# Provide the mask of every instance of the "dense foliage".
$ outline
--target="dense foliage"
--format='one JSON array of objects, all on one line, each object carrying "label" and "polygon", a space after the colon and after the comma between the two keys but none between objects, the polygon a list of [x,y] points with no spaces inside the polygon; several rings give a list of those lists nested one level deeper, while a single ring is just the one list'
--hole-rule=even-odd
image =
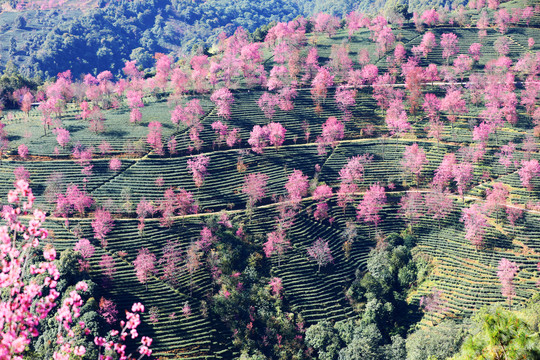
[{"label": "dense foliage", "polygon": [[320,11],[325,11],[343,15],[353,10],[353,3],[349,1],[303,1],[293,2],[281,0],[259,2],[241,1],[224,1],[158,0],[138,1],[99,1],[96,7],[78,8],[55,6],[42,10],[30,3],[22,7],[18,17],[10,12],[0,14],[0,23],[4,32],[11,31],[7,41],[10,45],[3,55],[10,56],[25,76],[39,75],[44,79],[69,69],[77,76],[87,73],[96,74],[107,69],[118,75],[125,60],[136,60],[144,69],[153,66],[153,57],[156,52],[173,53],[178,59],[185,50],[210,48],[217,40],[220,33],[231,35],[239,26],[262,37],[270,22],[289,21],[298,16],[307,16]]}]

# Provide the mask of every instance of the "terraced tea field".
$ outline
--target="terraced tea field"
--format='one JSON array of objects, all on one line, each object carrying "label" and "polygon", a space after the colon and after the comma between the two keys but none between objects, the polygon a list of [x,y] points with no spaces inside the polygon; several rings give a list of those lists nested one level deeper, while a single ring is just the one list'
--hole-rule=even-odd
[{"label": "terraced tea field", "polygon": [[[264,90],[237,86],[232,92],[234,96],[230,119],[219,117],[209,94],[199,95],[191,92],[183,101],[199,97],[205,114],[201,118],[203,144],[199,152],[209,157],[208,173],[202,186],[197,188],[186,166],[191,158],[189,128],[171,124],[172,105],[165,100],[166,93],[145,95],[141,123],[130,124],[127,104],[104,112],[105,132],[97,134],[90,131],[76,104],[69,104],[60,121],[71,134],[70,146],[55,153],[56,140],[50,129],[45,135],[37,108],[31,110],[28,117],[22,112],[9,112],[3,119],[11,150],[0,166],[0,193],[7,194],[15,179],[14,170],[23,165],[28,172],[38,204],[52,212],[55,204],[47,203],[46,190],[51,174],[61,173],[64,185],[75,184],[87,191],[98,205],[116,209],[113,230],[107,235],[108,247],[101,247],[91,228],[92,214],[70,217],[68,227],[62,217],[49,216],[46,223],[54,235],[54,246],[60,250],[73,247],[77,241],[74,229],[82,230],[82,236],[90,239],[97,250],[90,260],[90,275],[98,284],[102,279],[99,262],[103,254],[111,254],[116,264],[116,273],[106,292],[122,310],[135,301],[159,308],[159,321],[152,325],[146,313],[141,332],[155,339],[152,348],[156,357],[189,359],[227,359],[239,354],[231,339],[235,336],[216,316],[207,314],[206,306],[217,290],[208,265],[204,262],[192,273],[185,271],[178,277],[178,285],[173,287],[156,274],[144,285],[137,280],[133,264],[140,248],[148,248],[159,260],[168,241],[178,241],[184,253],[199,237],[201,229],[225,212],[236,226],[243,225],[244,243],[261,255],[267,234],[275,230],[281,199],[288,194],[284,186],[293,170],[299,170],[319,184],[325,183],[337,191],[340,185],[339,172],[354,155],[369,155],[373,159],[365,165],[360,190],[354,194],[356,207],[370,185],[378,183],[386,187],[388,202],[382,209],[379,230],[384,235],[406,231],[408,226],[399,214],[399,199],[408,191],[429,192],[430,183],[445,154],[457,153],[460,160],[467,156],[458,150],[474,143],[470,123],[477,119],[481,110],[471,105],[467,114],[460,115],[453,127],[445,120],[440,142],[428,137],[426,116],[410,116],[412,130],[400,138],[389,136],[385,123],[385,115],[372,97],[369,85],[358,90],[351,120],[345,123],[344,137],[322,155],[318,153],[316,140],[322,133],[322,126],[330,116],[343,116],[334,98],[336,88],[330,88],[321,112],[317,112],[308,86],[300,87],[292,111],[277,110],[272,120],[267,119],[256,103]],[[425,215],[411,230],[418,240],[413,254],[431,263],[431,271],[427,279],[411,292],[408,301],[414,305],[434,288],[441,290],[446,304],[442,314],[429,313],[422,319],[421,326],[431,326],[445,317],[464,319],[484,305],[504,302],[496,272],[499,261],[504,257],[519,264],[514,305],[519,306],[537,292],[538,272],[536,263],[540,262],[540,212],[526,205],[540,202],[540,181],[534,176],[531,191],[522,186],[517,166],[505,167],[499,163],[500,146],[511,141],[519,145],[513,156],[517,164],[525,158],[540,160],[539,152],[526,153],[520,146],[533,126],[531,118],[518,105],[518,121],[515,126],[506,123],[486,141],[484,158],[475,162],[472,179],[463,196],[453,193],[455,208],[441,224]],[[344,210],[337,206],[335,194],[330,200],[329,218],[321,221],[314,219],[315,200],[309,196],[303,199],[293,224],[286,232],[291,246],[281,255],[262,260],[272,276],[282,278],[284,301],[290,310],[301,315],[308,327],[324,319],[336,321],[356,317],[357,313],[345,294],[359,270],[364,272],[369,251],[376,246],[372,224],[357,221],[358,235],[346,257],[342,235],[346,221],[357,218],[352,204]],[[514,230],[505,218],[498,221],[491,214],[483,248],[476,248],[465,239],[464,225],[460,221],[461,209],[473,203],[482,203],[495,182],[501,182],[509,187],[509,202],[525,210]],[[168,188],[188,190],[197,200],[199,213],[174,217],[171,227],[161,227],[158,215],[145,220],[144,234],[139,233],[135,209],[142,197],[159,204]],[[278,148],[266,147],[262,155],[251,152],[247,141],[254,126],[267,124],[272,121],[281,123],[287,130],[283,145]],[[527,38],[540,39],[540,28],[517,26],[509,29],[506,35],[510,40],[509,55],[514,61],[525,53],[537,50],[539,45],[528,48]],[[259,172],[269,175],[266,193],[250,214],[246,209],[248,198],[242,189],[245,175]],[[418,185],[401,165],[404,151],[415,142],[425,151],[427,163],[422,169]],[[150,121],[161,122],[163,143],[175,138],[177,154],[160,156],[146,143]],[[334,262],[317,272],[317,265],[307,257],[307,249],[318,237],[328,240]],[[459,37],[460,53],[466,54],[470,44],[478,41],[477,29],[445,26],[430,28],[437,38],[451,31]],[[322,65],[330,59],[332,46],[347,41],[347,30],[340,30],[332,37],[319,36],[314,41]],[[242,143],[231,148],[224,144],[218,145],[211,124],[219,120],[238,131]],[[70,154],[69,148],[76,144],[95,148],[92,175],[80,173],[83,167]],[[482,71],[487,62],[498,57],[492,45],[501,34],[490,27],[484,40],[481,60],[474,64],[474,71]],[[368,39],[369,30],[359,30],[348,42],[350,55],[355,60],[360,49],[366,48],[373,54],[376,45]],[[410,23],[395,32],[407,50],[419,44],[423,38]],[[441,48],[437,46],[419,65],[446,65]],[[445,87],[426,83],[422,91],[444,96]],[[372,55],[371,62],[378,65],[380,74],[389,68],[385,55],[379,59]],[[24,160],[17,155],[17,147],[24,143],[29,147],[30,159]],[[111,156],[121,159],[121,168],[113,172],[108,168]],[[182,308],[186,301],[191,305],[191,316],[182,316]],[[102,154],[97,149],[105,140],[111,149]],[[269,69],[275,64],[269,54],[264,66]],[[307,124],[310,130],[309,138],[304,137]]]}]

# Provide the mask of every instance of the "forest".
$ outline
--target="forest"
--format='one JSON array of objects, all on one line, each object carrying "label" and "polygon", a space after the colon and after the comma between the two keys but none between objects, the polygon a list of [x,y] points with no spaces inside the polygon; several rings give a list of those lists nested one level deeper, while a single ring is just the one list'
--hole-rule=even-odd
[{"label": "forest", "polygon": [[399,7],[411,18],[413,13],[430,8],[452,10],[466,3],[455,1],[402,3],[398,1],[379,2],[342,0],[323,1],[319,0],[301,0],[289,1],[277,0],[251,3],[247,0],[229,1],[154,0],[90,1],[78,2],[63,0],[11,0],[2,2],[10,9],[0,12],[0,27],[2,31],[0,38],[0,56],[5,59],[11,59],[24,77],[45,80],[69,68],[75,77],[89,72],[95,75],[107,69],[118,76],[125,60],[135,60],[147,70],[153,66],[155,52],[170,54],[177,60],[193,51],[206,50],[212,47],[222,32],[230,36],[239,25],[261,41],[270,23],[287,22],[299,16],[307,17],[322,12],[342,17],[354,10],[373,15],[380,11],[392,12]]},{"label": "forest", "polygon": [[[11,61],[0,79],[7,105],[0,120],[0,191],[1,196],[0,355],[7,359],[99,359],[130,358],[183,359],[427,359],[540,359],[540,226],[540,152],[540,54],[540,6],[521,1],[474,0],[452,11],[431,8],[408,17],[400,11],[371,15],[355,10],[340,16],[325,13],[272,22],[252,34],[242,26],[217,36],[211,47],[180,57],[155,51],[148,63],[134,59],[84,74],[65,68],[48,80],[27,79]],[[138,13],[141,2],[118,2]]]},{"label": "forest", "polygon": [[93,7],[84,1],[78,8],[67,7],[64,1],[11,1],[14,11],[0,12],[0,27],[3,33],[0,37],[2,58],[11,58],[25,77],[39,77],[44,80],[70,68],[75,77],[87,73],[97,74],[108,69],[118,76],[125,60],[135,60],[145,68],[151,68],[154,60],[153,55],[157,52],[173,54],[176,60],[193,49],[207,49],[213,45],[221,32],[231,35],[239,25],[251,33],[272,22],[289,21],[298,16],[308,15],[320,10],[330,10],[341,15],[352,11],[352,1],[288,1],[278,0],[267,2],[231,1],[186,1],[174,0],[124,1],[98,1]]}]

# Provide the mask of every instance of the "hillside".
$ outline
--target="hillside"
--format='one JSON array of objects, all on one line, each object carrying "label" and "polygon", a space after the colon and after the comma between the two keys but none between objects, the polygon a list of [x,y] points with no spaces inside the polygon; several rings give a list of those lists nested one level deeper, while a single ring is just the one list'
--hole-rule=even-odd
[{"label": "hillside", "polygon": [[[516,14],[514,2],[499,9],[475,9],[434,21],[389,23],[381,16],[369,19],[355,12],[344,21],[325,15],[278,24],[269,29],[265,43],[254,43],[242,29],[215,45],[212,57],[199,54],[175,63],[167,56],[158,56],[153,76],[146,76],[131,62],[122,63],[123,79],[106,72],[81,82],[64,73],[37,93],[20,92],[23,110],[3,113],[1,132],[0,194],[8,194],[15,179],[29,178],[38,206],[48,211],[45,225],[51,232],[58,252],[74,248],[86,238],[96,251],[87,258],[69,252],[73,263],[89,261],[79,273],[100,286],[86,312],[97,311],[99,296],[113,300],[120,312],[141,301],[152,314],[144,313],[141,332],[153,338],[152,351],[156,357],[189,359],[278,358],[350,358],[361,349],[373,359],[402,359],[412,333],[429,330],[448,319],[465,332],[470,317],[486,304],[523,308],[538,291],[540,254],[539,101],[539,12]],[[144,282],[135,270],[143,247],[161,261]],[[499,271],[504,258],[519,268],[510,280],[511,289],[502,294]],[[69,202],[75,186],[96,203]],[[113,216],[113,226],[95,226],[101,210]],[[107,277],[103,260],[108,254],[114,263],[114,274]],[[54,346],[33,345],[34,354],[51,354]],[[312,255],[318,238],[325,244],[319,257]],[[515,15],[514,20],[499,20],[505,12]],[[260,180],[248,187],[250,176]]]},{"label": "hillside", "polygon": [[40,76],[44,80],[68,69],[77,77],[89,73],[95,75],[104,70],[110,70],[118,76],[125,60],[135,60],[145,68],[153,67],[153,55],[157,52],[173,55],[177,60],[193,49],[212,47],[221,32],[231,35],[239,25],[251,33],[273,21],[289,21],[298,16],[308,16],[320,11],[330,11],[340,15],[353,11],[353,4],[349,1],[322,2],[309,0],[292,2],[277,0],[271,2],[227,1],[185,1],[177,0],[131,1],[13,1],[5,2],[0,13],[0,26],[2,30],[0,55],[4,67],[8,59],[14,62],[21,73],[28,77]]}]

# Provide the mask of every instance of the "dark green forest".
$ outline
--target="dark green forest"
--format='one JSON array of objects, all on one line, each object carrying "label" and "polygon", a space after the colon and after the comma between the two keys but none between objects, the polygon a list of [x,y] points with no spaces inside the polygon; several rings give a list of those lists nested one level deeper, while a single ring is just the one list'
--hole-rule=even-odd
[{"label": "dark green forest", "polygon": [[219,0],[215,1],[161,0],[139,1],[123,1],[113,2],[99,1],[95,8],[84,9],[62,8],[46,10],[25,10],[0,13],[0,58],[4,67],[8,59],[12,60],[24,76],[48,78],[69,68],[75,76],[87,73],[98,73],[106,69],[118,74],[126,60],[136,60],[145,69],[154,63],[153,55],[157,52],[172,54],[178,59],[184,53],[194,50],[202,51],[213,44],[221,32],[231,35],[239,25],[253,34],[259,27],[280,21],[289,21],[298,16],[304,16],[321,11],[331,12],[341,16],[353,10],[354,4],[352,0],[326,1],[312,1],[298,0],[294,1],[276,0],[260,2]]},{"label": "dark green forest", "polygon": [[[256,2],[245,0],[234,1],[220,0],[211,1],[173,0],[125,0],[111,2],[100,0],[93,6],[82,7],[65,6],[44,10],[36,10],[29,6],[17,11],[5,11],[0,14],[0,62],[3,69],[10,59],[24,76],[46,79],[70,68],[75,77],[88,73],[96,74],[107,69],[118,75],[126,60],[136,60],[141,67],[150,68],[154,62],[154,53],[173,54],[177,60],[184,54],[194,51],[202,52],[212,46],[222,32],[231,35],[237,27],[241,26],[256,37],[264,36],[265,29],[277,22],[287,22],[299,16],[307,17],[320,12],[330,13],[341,17],[356,9],[368,13],[391,10],[401,5],[400,0],[383,1],[321,0],[275,0]],[[426,7],[455,7],[462,4],[463,0],[452,3],[446,0],[435,0],[428,3],[412,0],[407,4],[409,9],[418,11]],[[11,0],[2,2],[15,7],[21,2]]]}]

